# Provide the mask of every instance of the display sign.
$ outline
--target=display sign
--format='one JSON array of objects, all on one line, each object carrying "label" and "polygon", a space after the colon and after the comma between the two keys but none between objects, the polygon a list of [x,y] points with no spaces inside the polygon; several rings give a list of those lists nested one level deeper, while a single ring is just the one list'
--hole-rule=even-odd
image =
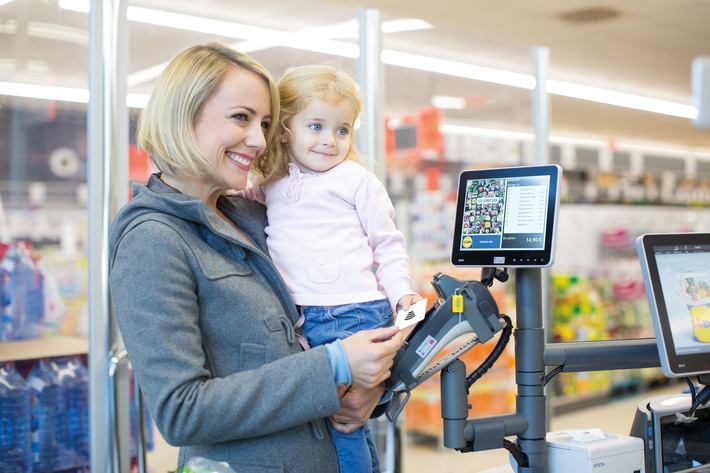
[{"label": "display sign", "polygon": [[462,171],[459,179],[451,263],[458,266],[503,267],[548,267],[554,262],[554,233],[559,201],[559,187],[562,169],[557,165],[542,165]]}]

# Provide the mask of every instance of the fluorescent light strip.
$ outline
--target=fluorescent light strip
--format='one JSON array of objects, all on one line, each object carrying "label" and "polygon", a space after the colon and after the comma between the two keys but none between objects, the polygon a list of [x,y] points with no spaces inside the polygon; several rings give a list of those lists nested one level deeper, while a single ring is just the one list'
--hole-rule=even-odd
[{"label": "fluorescent light strip", "polygon": [[[332,40],[302,32],[292,33],[161,11],[128,6],[128,16],[129,20],[242,39],[252,43],[243,44],[252,52],[260,48],[280,46],[351,58],[359,57],[359,47],[355,44]],[[534,89],[535,81],[531,75],[468,64],[450,60],[388,50],[382,50],[381,61],[386,64],[527,89]],[[695,119],[698,113],[696,108],[691,105],[678,103],[555,80],[547,80],[546,90],[551,94],[684,118]],[[77,11],[87,11],[90,3],[84,0],[60,0],[60,7]],[[130,84],[136,84],[136,76],[131,76]],[[143,79],[151,75],[146,73]]]},{"label": "fluorescent light strip", "polygon": [[[88,89],[35,85],[14,83],[0,82],[0,95],[4,95],[35,99],[60,101],[76,103],[88,103],[90,96]],[[144,108],[150,95],[129,93],[126,100],[128,106],[134,108]]]},{"label": "fluorescent light strip", "polygon": [[546,90],[552,94],[629,108],[656,113],[664,114],[682,118],[697,119],[698,110],[693,106],[620,92],[577,84],[570,83],[556,80],[548,80],[546,84]]},{"label": "fluorescent light strip", "polygon": [[[491,129],[448,124],[442,124],[439,129],[442,134],[508,139],[532,142],[535,138],[533,132],[525,132],[509,130]],[[698,151],[693,149],[683,149],[623,143],[616,143],[616,150],[635,151],[641,151],[649,153],[658,153],[662,155],[686,156],[690,154],[699,157],[710,159],[710,153]],[[548,139],[551,144],[565,144],[598,148],[608,149],[609,145],[608,141],[585,138],[550,135]]]},{"label": "fluorescent light strip", "polygon": [[17,83],[0,82],[0,95],[6,95],[20,97],[80,103],[88,103],[89,97],[89,91],[86,89],[62,87],[37,85]]},{"label": "fluorescent light strip", "polygon": [[535,81],[531,75],[518,73],[469,64],[455,61],[389,50],[382,50],[381,61],[386,64],[454,76],[528,89],[534,89]]}]

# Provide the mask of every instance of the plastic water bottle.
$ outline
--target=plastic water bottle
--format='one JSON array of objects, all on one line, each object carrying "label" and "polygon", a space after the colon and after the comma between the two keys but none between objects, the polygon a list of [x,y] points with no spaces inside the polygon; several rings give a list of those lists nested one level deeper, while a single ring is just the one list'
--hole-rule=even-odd
[{"label": "plastic water bottle", "polygon": [[27,378],[27,383],[30,389],[31,411],[31,444],[33,471],[38,472],[50,472],[63,469],[62,456],[62,449],[66,442],[64,438],[64,404],[57,374],[48,359],[37,360]]},{"label": "plastic water bottle", "polygon": [[0,261],[0,341],[8,341],[14,339],[14,326],[12,314],[11,296],[12,292],[12,273],[14,269],[14,262],[11,257],[10,247],[3,247],[4,253]]},{"label": "plastic water bottle", "polygon": [[34,338],[38,336],[44,313],[43,276],[30,256],[30,251],[28,247],[21,243],[12,244],[0,263],[0,276],[3,282],[2,317],[3,333],[3,340],[12,340]]},{"label": "plastic water bottle", "polygon": [[89,429],[88,378],[87,371],[79,357],[60,357],[50,360],[58,375],[59,383],[63,391],[65,419],[64,427],[65,431],[63,437],[66,443],[62,446],[64,450],[62,467],[66,469],[85,467],[89,465],[89,452],[90,448]]},{"label": "plastic water bottle", "polygon": [[24,379],[16,370],[12,361],[0,365],[0,473],[29,473],[31,469],[30,418],[30,403],[29,390]]}]

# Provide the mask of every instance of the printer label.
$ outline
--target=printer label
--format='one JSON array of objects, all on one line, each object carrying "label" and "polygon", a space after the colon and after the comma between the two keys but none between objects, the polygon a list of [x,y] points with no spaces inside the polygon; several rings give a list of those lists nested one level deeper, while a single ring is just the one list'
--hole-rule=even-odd
[{"label": "printer label", "polygon": [[436,339],[429,334],[416,350],[417,355],[421,357],[421,358],[425,358],[429,354],[436,344]]}]

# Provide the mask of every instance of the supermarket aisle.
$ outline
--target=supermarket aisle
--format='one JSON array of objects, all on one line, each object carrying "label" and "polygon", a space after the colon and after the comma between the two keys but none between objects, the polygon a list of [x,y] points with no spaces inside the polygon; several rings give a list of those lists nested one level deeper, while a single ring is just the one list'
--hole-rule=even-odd
[{"label": "supermarket aisle", "polygon": [[[508,464],[508,453],[504,449],[483,452],[461,453],[454,450],[421,445],[405,442],[403,449],[402,473],[477,473]],[[581,410],[565,415],[552,418],[550,422],[550,431],[561,430],[572,428],[599,428],[606,432],[623,435],[628,435],[638,403],[644,399],[658,395],[677,393],[682,392],[686,385],[679,383],[650,391],[625,396],[611,400],[608,404]]]}]

